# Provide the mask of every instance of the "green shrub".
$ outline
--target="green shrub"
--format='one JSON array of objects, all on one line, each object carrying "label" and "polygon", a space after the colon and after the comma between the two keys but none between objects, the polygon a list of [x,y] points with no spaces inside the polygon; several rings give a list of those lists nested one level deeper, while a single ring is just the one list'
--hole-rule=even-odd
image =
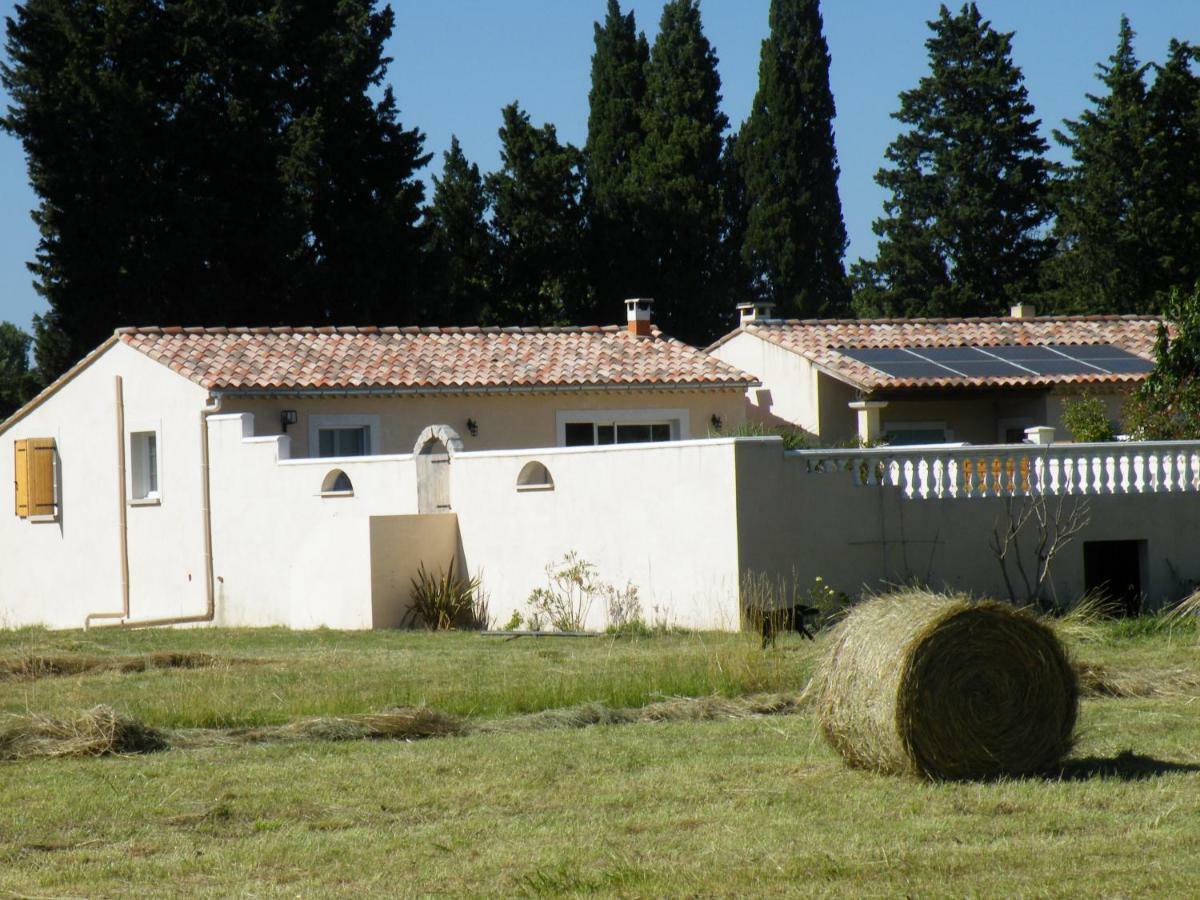
[{"label": "green shrub", "polygon": [[446,630],[456,627],[479,629],[488,628],[487,595],[482,591],[480,576],[468,577],[456,573],[455,558],[452,558],[448,567],[435,573],[427,571],[422,562],[416,576],[411,579],[411,606],[406,617],[407,622],[419,622],[431,630]]},{"label": "green shrub", "polygon": [[723,429],[713,432],[713,436],[730,437],[748,437],[779,436],[783,441],[785,450],[799,450],[812,448],[813,444],[808,434],[801,429],[791,426],[769,426],[756,422],[745,422],[735,427]]},{"label": "green shrub", "polygon": [[1080,397],[1069,401],[1064,406],[1063,420],[1074,441],[1080,443],[1106,442],[1115,440],[1114,428],[1108,418],[1105,404],[1098,398],[1086,393]]}]

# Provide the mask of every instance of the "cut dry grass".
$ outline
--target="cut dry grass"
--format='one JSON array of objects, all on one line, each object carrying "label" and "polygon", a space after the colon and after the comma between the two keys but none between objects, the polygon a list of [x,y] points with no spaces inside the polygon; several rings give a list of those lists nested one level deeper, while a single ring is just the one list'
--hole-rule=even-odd
[{"label": "cut dry grass", "polygon": [[196,652],[158,651],[134,656],[127,655],[109,656],[61,653],[53,654],[29,653],[14,657],[0,660],[0,679],[29,680],[51,677],[80,675],[103,672],[134,673],[157,669],[196,669],[222,666],[260,663],[264,660],[226,659],[207,653]]},{"label": "cut dry grass", "polygon": [[1194,695],[1200,690],[1200,671],[1187,668],[1126,670],[1098,663],[1076,662],[1075,667],[1082,695],[1089,696],[1120,698],[1153,697],[1174,697]]},{"label": "cut dry grass", "polygon": [[1060,638],[1038,618],[1004,604],[909,590],[868,600],[856,607],[839,627],[818,675],[818,713],[824,737],[850,765],[891,774],[911,774],[931,779],[964,779],[1026,774],[1050,770],[1071,749],[1078,710],[1078,684]]},{"label": "cut dry grass", "polygon": [[0,720],[0,759],[9,761],[67,757],[93,757],[111,755],[135,755],[163,750],[168,747],[167,737],[160,731],[106,706],[98,706],[70,718],[35,715],[9,715]]}]

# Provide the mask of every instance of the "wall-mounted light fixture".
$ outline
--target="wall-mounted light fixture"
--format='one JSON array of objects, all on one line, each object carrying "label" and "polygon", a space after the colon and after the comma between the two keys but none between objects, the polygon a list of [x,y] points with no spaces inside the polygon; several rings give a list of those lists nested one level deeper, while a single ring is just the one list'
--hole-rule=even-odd
[{"label": "wall-mounted light fixture", "polygon": [[723,426],[723,420],[721,416],[714,413],[709,420],[714,431],[720,431]]},{"label": "wall-mounted light fixture", "polygon": [[298,414],[296,410],[282,410],[280,416],[282,431],[286,435],[288,426],[297,424],[298,420]]},{"label": "wall-mounted light fixture", "polygon": [[475,437],[478,435],[478,423],[472,418],[468,418],[466,426],[470,436]]}]

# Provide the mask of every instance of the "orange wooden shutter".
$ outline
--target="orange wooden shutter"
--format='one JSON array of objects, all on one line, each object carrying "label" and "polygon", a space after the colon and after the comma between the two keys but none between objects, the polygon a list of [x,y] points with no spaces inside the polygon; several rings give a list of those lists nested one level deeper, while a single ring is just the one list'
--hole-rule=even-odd
[{"label": "orange wooden shutter", "polygon": [[28,440],[16,440],[14,444],[14,478],[15,500],[15,514],[23,518],[29,516],[28,507]]},{"label": "orange wooden shutter", "polygon": [[48,438],[34,438],[28,440],[28,474],[27,503],[30,516],[51,516],[55,514],[55,440]]}]

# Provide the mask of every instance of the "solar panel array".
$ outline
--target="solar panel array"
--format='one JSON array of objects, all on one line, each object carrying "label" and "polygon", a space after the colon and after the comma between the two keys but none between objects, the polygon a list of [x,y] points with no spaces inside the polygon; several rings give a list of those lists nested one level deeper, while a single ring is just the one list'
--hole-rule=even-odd
[{"label": "solar panel array", "polygon": [[1080,345],[1046,344],[1045,345],[980,347],[976,346],[888,348],[838,348],[841,354],[895,378],[978,378],[1124,374],[1149,373],[1153,367],[1152,363],[1111,344]]}]

